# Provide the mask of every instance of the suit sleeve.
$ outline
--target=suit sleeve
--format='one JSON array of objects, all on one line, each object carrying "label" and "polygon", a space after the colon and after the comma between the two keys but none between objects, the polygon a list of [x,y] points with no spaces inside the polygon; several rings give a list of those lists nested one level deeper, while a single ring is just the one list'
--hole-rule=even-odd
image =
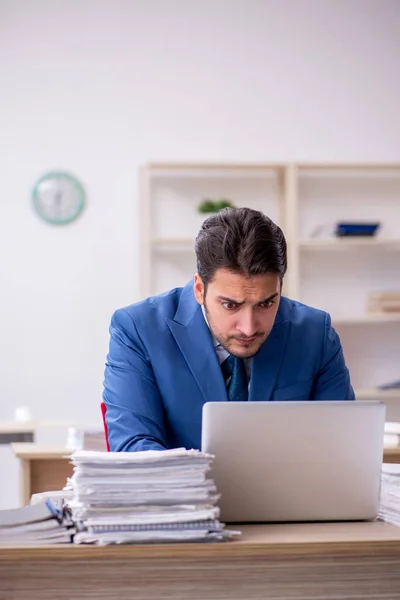
[{"label": "suit sleeve", "polygon": [[120,309],[113,314],[110,327],[110,342],[105,371],[103,398],[107,408],[106,415],[109,442],[111,451],[126,451],[163,450],[167,448],[164,421],[164,413],[162,401],[154,376],[152,368],[143,343],[139,335],[133,319],[125,309]]},{"label": "suit sleeve", "polygon": [[316,400],[354,400],[355,396],[350,379],[350,375],[344,359],[343,351],[339,337],[332,325],[330,316],[326,314],[323,341],[320,367],[311,391],[311,399]]}]

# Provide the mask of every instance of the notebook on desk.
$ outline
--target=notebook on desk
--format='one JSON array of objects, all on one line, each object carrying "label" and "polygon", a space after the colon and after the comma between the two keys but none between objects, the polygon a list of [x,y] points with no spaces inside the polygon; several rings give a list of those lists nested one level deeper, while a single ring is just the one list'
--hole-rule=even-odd
[{"label": "notebook on desk", "polygon": [[226,522],[278,522],[367,520],[376,518],[379,508],[380,480],[383,452],[385,406],[382,402],[299,401],[295,402],[209,402],[203,406],[202,450],[215,456],[211,475],[220,493],[221,519]]}]

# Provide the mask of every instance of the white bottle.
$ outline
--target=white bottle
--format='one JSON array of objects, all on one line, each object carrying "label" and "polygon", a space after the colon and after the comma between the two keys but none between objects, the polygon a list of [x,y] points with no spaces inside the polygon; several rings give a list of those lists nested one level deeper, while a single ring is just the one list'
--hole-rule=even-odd
[{"label": "white bottle", "polygon": [[82,449],[82,441],[80,433],[76,428],[72,427],[71,426],[68,430],[67,435],[66,448],[71,451],[80,450]]}]

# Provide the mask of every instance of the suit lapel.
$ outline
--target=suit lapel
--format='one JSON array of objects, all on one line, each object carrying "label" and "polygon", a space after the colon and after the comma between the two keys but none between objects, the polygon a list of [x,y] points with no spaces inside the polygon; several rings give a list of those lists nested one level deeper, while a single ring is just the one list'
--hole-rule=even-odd
[{"label": "suit lapel", "polygon": [[288,300],[284,296],[281,300],[280,305],[273,329],[265,342],[253,359],[250,383],[249,401],[269,401],[272,395],[286,349],[290,325],[290,305]]},{"label": "suit lapel", "polygon": [[219,401],[228,400],[225,384],[217,355],[213,343],[210,331],[206,323],[200,306],[195,299],[193,291],[193,281],[183,289],[177,311],[173,320],[168,318],[167,324],[195,379],[206,401]]}]

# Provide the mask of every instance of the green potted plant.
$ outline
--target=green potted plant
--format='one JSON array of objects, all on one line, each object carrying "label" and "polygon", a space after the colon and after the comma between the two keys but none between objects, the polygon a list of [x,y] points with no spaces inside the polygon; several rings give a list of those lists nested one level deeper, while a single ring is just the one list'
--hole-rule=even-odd
[{"label": "green potted plant", "polygon": [[207,214],[216,213],[225,208],[230,207],[234,207],[234,205],[229,199],[223,198],[215,200],[209,198],[205,198],[198,206],[198,212],[202,214]]}]

